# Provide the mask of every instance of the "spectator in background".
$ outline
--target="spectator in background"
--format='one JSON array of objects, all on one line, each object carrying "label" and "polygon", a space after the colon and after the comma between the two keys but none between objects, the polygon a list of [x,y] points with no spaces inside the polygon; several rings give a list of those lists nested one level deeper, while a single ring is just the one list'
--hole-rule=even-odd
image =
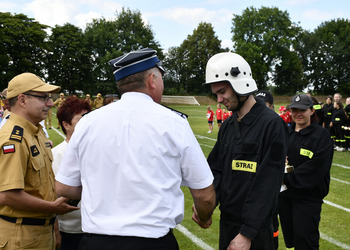
[{"label": "spectator in background", "polygon": [[285,172],[283,181],[287,189],[279,194],[279,215],[285,243],[287,248],[304,249],[319,249],[319,230],[318,230],[323,199],[329,193],[330,171],[333,155],[333,144],[329,132],[325,129],[317,124],[315,117],[315,112],[312,99],[305,94],[299,94],[293,97],[290,105],[292,117],[294,123],[289,128],[289,135],[287,157],[289,166],[286,164],[289,170]]},{"label": "spectator in background", "polygon": [[6,99],[6,95],[5,95],[2,93],[0,93],[0,122],[2,121],[4,114],[5,109],[4,105],[5,106],[4,102]]},{"label": "spectator in background", "polygon": [[334,131],[335,150],[340,151],[345,151],[346,147],[346,140],[344,136],[344,131],[342,127],[346,124],[348,123],[348,121],[347,117],[343,108],[343,104],[339,101],[334,101],[334,111],[330,125],[330,127],[333,127]]},{"label": "spectator in background", "polygon": [[[64,93],[60,93],[59,96],[58,100],[57,98],[55,102],[54,101],[54,106],[57,106],[57,110],[59,109],[65,100],[65,98]],[[60,125],[58,121],[57,123],[58,123],[57,129],[60,129]]]},{"label": "spectator in background", "polygon": [[350,124],[350,97],[347,97],[346,100],[346,108],[345,106],[344,110],[348,118],[348,122],[349,120],[348,124]]},{"label": "spectator in background", "polygon": [[103,101],[103,105],[106,105],[114,102],[118,100],[119,100],[118,97],[118,95],[114,94],[109,94],[111,95],[106,95]]},{"label": "spectator in background", "polygon": [[282,112],[287,110],[286,109],[285,106],[280,106],[279,109],[279,114],[280,116],[284,113]]},{"label": "spectator in background", "polygon": [[317,100],[318,99],[312,96],[310,96],[312,100],[314,105],[313,107],[315,111],[316,116],[317,116],[318,123],[321,127],[323,125],[324,119],[323,114],[322,107],[321,103]]},{"label": "spectator in background", "polygon": [[56,185],[58,194],[65,195],[72,199],[82,199],[82,228],[86,234],[81,241],[80,248],[85,250],[110,249],[178,249],[178,244],[172,232],[173,228],[183,220],[184,212],[184,196],[180,186],[188,186],[194,201],[193,212],[193,220],[205,229],[211,225],[211,215],[215,206],[215,193],[212,183],[213,177],[202,151],[186,119],[174,112],[159,104],[161,100],[164,87],[162,76],[164,72],[156,55],[156,50],[144,49],[137,51],[133,51],[111,61],[119,92],[122,96],[120,101],[107,105],[84,116],[76,127],[56,176]]},{"label": "spectator in background", "polygon": [[85,99],[89,104],[92,109],[93,106],[93,100],[92,102],[90,94],[86,94],[86,98]]},{"label": "spectator in background", "polygon": [[290,125],[292,121],[290,113],[285,106],[280,106],[279,110],[280,114],[280,116],[288,126]]},{"label": "spectator in background", "polygon": [[261,91],[258,91],[255,97],[257,98],[261,98],[265,103],[267,107],[273,110],[274,110],[273,99],[273,97],[269,91],[263,90],[259,90]]},{"label": "spectator in background", "polygon": [[220,129],[222,121],[223,121],[223,115],[221,107],[221,104],[217,104],[216,117],[217,119],[218,129]]},{"label": "spectator in background", "polygon": [[214,114],[210,105],[208,105],[207,108],[207,112],[206,116],[208,121],[209,131],[206,133],[212,133],[213,128]]},{"label": "spectator in background", "polygon": [[[52,109],[50,108],[48,112],[48,114],[45,120],[45,129],[52,129]],[[51,93],[49,94],[50,96],[51,98]]]},{"label": "spectator in background", "polygon": [[[62,128],[62,130],[66,137],[64,141],[55,147],[54,147],[52,151],[53,155],[53,161],[52,165],[54,173],[57,174],[60,164],[65,153],[70,139],[74,131],[76,125],[83,115],[91,111],[91,107],[87,100],[81,100],[76,97],[68,97],[58,110],[57,114],[57,118]],[[81,227],[81,214],[80,210],[78,211],[74,211],[67,214],[58,216],[58,222],[59,230],[56,230],[56,250],[70,250],[79,249],[80,241],[83,235]],[[78,207],[80,207],[80,203],[79,201]]]},{"label": "spectator in background", "polygon": [[340,93],[335,93],[333,98],[335,103],[335,101],[341,102],[342,96]]},{"label": "spectator in background", "polygon": [[94,101],[94,105],[93,105],[95,109],[97,109],[103,106],[103,98],[100,92],[99,94],[98,92],[97,96]]},{"label": "spectator in background", "polygon": [[350,150],[350,97],[347,97],[346,100],[346,108],[345,106],[344,110],[346,114],[348,119],[348,123],[344,127],[344,136],[346,140],[346,146],[349,152]]},{"label": "spectator in background", "polygon": [[230,116],[229,113],[228,113],[226,108],[223,108],[223,121],[224,121]]},{"label": "spectator in background", "polygon": [[2,102],[3,115],[3,119],[4,119],[8,116],[10,112],[10,108],[9,101],[7,98],[7,88],[5,88],[2,92],[3,97]]},{"label": "spectator in background", "polygon": [[333,128],[330,127],[331,119],[332,121],[332,116],[334,112],[333,97],[330,95],[326,97],[326,103],[323,105],[322,109],[323,113],[323,127],[325,127],[331,134],[331,135],[333,139],[334,131],[333,133]]}]

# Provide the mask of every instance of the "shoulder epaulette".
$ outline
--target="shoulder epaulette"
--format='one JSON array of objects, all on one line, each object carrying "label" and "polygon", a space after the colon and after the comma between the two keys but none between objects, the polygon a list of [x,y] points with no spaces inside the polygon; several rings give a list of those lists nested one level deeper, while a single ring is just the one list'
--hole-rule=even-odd
[{"label": "shoulder epaulette", "polygon": [[164,105],[161,106],[165,106],[163,107],[167,108],[174,112],[180,116],[184,119],[187,119],[188,117],[188,115],[176,110],[171,108]]},{"label": "shoulder epaulette", "polygon": [[23,128],[21,127],[16,125],[16,127],[15,125],[9,139],[12,140],[13,140],[21,142],[23,137]]}]

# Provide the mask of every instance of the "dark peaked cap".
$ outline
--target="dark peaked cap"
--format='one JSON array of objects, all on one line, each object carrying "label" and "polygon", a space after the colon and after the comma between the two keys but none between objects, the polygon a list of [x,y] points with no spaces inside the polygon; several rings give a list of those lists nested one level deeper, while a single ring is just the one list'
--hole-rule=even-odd
[{"label": "dark peaked cap", "polygon": [[118,81],[128,76],[154,67],[158,67],[164,74],[164,70],[161,63],[156,54],[156,50],[148,48],[137,50],[138,51],[132,51],[117,58],[110,60],[109,63],[113,69],[113,74],[115,75],[116,81]]},{"label": "dark peaked cap", "polygon": [[273,102],[273,97],[269,91],[264,90],[260,90],[256,95],[257,98],[261,98],[262,99],[266,102],[269,102],[272,106]]}]

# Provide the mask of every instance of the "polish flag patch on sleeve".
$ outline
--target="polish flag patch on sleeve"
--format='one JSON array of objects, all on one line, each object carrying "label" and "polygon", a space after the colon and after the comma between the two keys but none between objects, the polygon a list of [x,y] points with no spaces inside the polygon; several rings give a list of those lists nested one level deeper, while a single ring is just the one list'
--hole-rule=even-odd
[{"label": "polish flag patch on sleeve", "polygon": [[10,153],[14,153],[15,151],[15,145],[13,144],[9,145],[7,145],[3,146],[3,153],[5,154]]}]

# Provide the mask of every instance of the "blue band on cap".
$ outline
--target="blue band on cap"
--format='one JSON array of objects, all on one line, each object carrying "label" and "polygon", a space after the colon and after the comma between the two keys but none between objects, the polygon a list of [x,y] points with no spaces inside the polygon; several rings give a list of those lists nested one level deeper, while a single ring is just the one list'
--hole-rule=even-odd
[{"label": "blue band on cap", "polygon": [[145,59],[146,60],[139,61],[125,67],[123,67],[114,71],[114,75],[117,82],[118,81],[130,75],[152,68],[156,66],[156,62],[157,63],[161,61],[156,57],[158,56],[153,56],[153,57]]}]

